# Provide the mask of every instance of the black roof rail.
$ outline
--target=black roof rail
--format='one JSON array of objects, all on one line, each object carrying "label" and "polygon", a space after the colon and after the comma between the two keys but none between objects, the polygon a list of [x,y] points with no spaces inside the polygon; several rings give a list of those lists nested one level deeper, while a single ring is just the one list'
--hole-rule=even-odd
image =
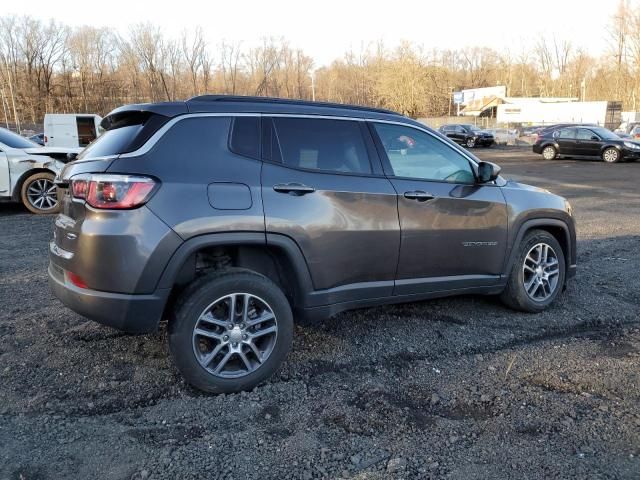
[{"label": "black roof rail", "polygon": [[202,95],[195,96],[187,100],[187,102],[227,102],[266,103],[271,103],[288,105],[313,106],[327,108],[337,108],[363,111],[387,114],[398,115],[398,113],[390,110],[378,108],[355,105],[326,102],[310,101],[272,97],[243,96],[229,95]]}]

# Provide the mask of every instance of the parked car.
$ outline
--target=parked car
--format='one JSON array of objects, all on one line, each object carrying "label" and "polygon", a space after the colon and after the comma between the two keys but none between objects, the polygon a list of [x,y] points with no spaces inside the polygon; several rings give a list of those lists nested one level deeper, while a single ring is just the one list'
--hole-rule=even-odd
[{"label": "parked car", "polygon": [[36,134],[29,137],[28,138],[35,143],[41,146],[43,146],[45,145],[44,140],[44,133],[38,133],[40,134]]},{"label": "parked car", "polygon": [[55,213],[58,208],[54,178],[68,160],[67,155],[71,153],[77,153],[80,149],[49,148],[40,146],[32,141],[6,129],[0,127],[0,201],[9,201],[22,202],[32,213]]},{"label": "parked car", "polygon": [[487,132],[493,134],[496,144],[501,145],[514,145],[518,137],[517,130],[514,129],[500,128],[493,129],[487,130]]},{"label": "parked car", "polygon": [[567,127],[581,127],[579,126],[588,127],[595,127],[598,125],[594,124],[568,123],[560,123],[558,124],[554,124],[541,127],[536,133],[538,137],[546,136],[557,130]]},{"label": "parked car", "polygon": [[[622,137],[624,135],[628,135],[635,138],[640,138],[640,122],[624,122],[613,132]],[[638,137],[635,137],[634,131],[639,133]]]},{"label": "parked car", "polygon": [[537,132],[541,129],[541,127],[535,126],[530,126],[526,127],[523,127],[521,131],[521,136],[531,136],[538,133]]},{"label": "parked car", "polygon": [[78,147],[86,147],[101,134],[100,123],[102,119],[99,115],[93,114],[46,114],[44,120],[44,141],[46,146],[75,148]]},{"label": "parked car", "polygon": [[50,247],[49,280],[54,293],[67,307],[93,320],[132,333],[155,332],[161,319],[168,319],[168,343],[176,366],[190,384],[209,392],[233,392],[251,388],[272,376],[291,349],[294,321],[320,319],[351,309],[460,294],[498,295],[512,308],[529,312],[545,310],[557,297],[576,268],[575,225],[568,201],[544,190],[503,179],[499,166],[480,160],[428,127],[391,111],[344,105],[249,97],[199,96],[184,102],[131,105],[115,109],[101,123],[107,131],[62,171],[59,181],[62,208]]},{"label": "parked car", "polygon": [[540,154],[546,159],[550,160],[556,158],[560,155],[568,155],[582,157],[598,157],[608,163],[614,163],[626,160],[637,160],[640,156],[640,142],[623,139],[607,129],[600,127],[565,127],[549,131],[538,139],[532,148],[534,153]]},{"label": "parked car", "polygon": [[490,147],[495,141],[493,134],[486,131],[482,130],[474,125],[468,124],[448,124],[440,127],[439,131],[446,136],[455,142],[470,148],[478,146]]}]

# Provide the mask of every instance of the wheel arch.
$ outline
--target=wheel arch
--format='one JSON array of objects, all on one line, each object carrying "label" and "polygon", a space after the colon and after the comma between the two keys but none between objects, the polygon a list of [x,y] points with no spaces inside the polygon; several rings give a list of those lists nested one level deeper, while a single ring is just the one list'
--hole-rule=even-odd
[{"label": "wheel arch", "polygon": [[[525,221],[519,228],[511,249],[504,271],[506,276],[510,271],[518,251],[518,247],[526,234],[533,230],[544,230],[551,234],[558,242],[562,248],[565,259],[565,269],[567,274],[576,261],[576,253],[575,236],[569,226],[565,221],[559,219],[545,218],[538,218]],[[565,275],[565,282],[567,278],[570,275]]]},{"label": "wheel arch", "polygon": [[36,167],[28,170],[22,173],[18,178],[14,186],[11,197],[13,201],[20,202],[21,200],[21,193],[22,187],[27,178],[33,175],[40,173],[49,173],[55,176],[57,173],[50,169],[42,167]]},{"label": "wheel arch", "polygon": [[238,267],[248,269],[266,276],[276,283],[290,302],[292,309],[303,306],[305,297],[313,288],[308,268],[301,251],[292,239],[281,235],[258,232],[238,232],[201,235],[188,240],[181,245],[172,256],[164,270],[157,285],[157,289],[171,289],[165,312],[182,289],[197,277],[200,268],[211,269],[230,267]]}]

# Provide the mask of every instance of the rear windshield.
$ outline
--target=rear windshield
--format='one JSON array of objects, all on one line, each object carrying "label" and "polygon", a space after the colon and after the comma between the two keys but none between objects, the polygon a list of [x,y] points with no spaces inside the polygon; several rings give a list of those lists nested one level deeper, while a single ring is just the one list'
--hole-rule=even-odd
[{"label": "rear windshield", "polygon": [[39,147],[41,146],[32,141],[6,129],[0,127],[0,143],[10,148],[14,148],[18,149],[27,148]]},{"label": "rear windshield", "polygon": [[105,131],[105,132],[83,150],[78,159],[89,157],[100,157],[124,153],[144,128],[144,124],[136,124],[125,126]]}]

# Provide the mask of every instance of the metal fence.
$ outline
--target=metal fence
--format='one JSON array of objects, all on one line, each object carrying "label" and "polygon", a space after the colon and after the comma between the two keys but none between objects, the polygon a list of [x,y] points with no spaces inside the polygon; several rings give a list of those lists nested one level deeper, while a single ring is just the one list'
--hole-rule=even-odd
[{"label": "metal fence", "polygon": [[427,117],[419,118],[416,120],[432,128],[437,129],[441,126],[447,124],[472,124],[484,129],[496,128],[497,122],[495,118],[486,117],[464,116],[445,116],[441,117]]}]

